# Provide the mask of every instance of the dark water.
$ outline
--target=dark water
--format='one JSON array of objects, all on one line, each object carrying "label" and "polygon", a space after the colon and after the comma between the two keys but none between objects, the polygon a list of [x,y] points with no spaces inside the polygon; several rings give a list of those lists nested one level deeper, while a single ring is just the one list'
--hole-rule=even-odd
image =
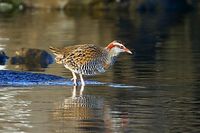
[{"label": "dark water", "polygon": [[200,59],[200,40],[199,36],[200,30],[200,24],[199,12],[180,13],[168,12],[136,13],[125,13],[115,14],[98,12],[93,14],[69,14],[57,11],[53,12],[45,11],[28,11],[23,13],[8,15],[1,15],[0,20],[0,47],[9,58],[6,62],[2,61],[1,69],[46,73],[71,78],[71,73],[65,69],[62,65],[58,65],[53,62],[48,50],[49,45],[61,47],[73,44],[84,43],[94,43],[103,46],[116,39],[126,42],[126,46],[136,53],[133,55],[122,54],[112,69],[103,74],[91,77],[86,77],[85,79],[126,85],[126,87],[121,86],[103,86],[89,85],[85,87],[82,98],[78,96],[80,87],[77,88],[77,98],[72,98],[73,86],[59,86],[11,87],[0,87],[0,132],[49,132],[120,132],[154,132],[200,132]]}]

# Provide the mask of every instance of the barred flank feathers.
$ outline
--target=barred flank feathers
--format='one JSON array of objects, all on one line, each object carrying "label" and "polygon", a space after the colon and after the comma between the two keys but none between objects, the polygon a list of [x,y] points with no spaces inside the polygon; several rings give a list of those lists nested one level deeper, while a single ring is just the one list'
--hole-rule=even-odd
[{"label": "barred flank feathers", "polygon": [[62,54],[60,49],[55,47],[50,46],[49,48],[56,57],[55,56],[56,63],[61,64],[62,64],[63,54]]}]

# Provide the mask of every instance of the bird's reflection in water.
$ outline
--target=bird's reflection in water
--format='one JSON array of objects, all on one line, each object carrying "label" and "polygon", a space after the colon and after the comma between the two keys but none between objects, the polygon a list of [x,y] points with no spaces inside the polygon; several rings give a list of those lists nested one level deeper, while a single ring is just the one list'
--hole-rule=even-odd
[{"label": "bird's reflection in water", "polygon": [[76,89],[74,89],[72,95],[74,96],[64,99],[64,101],[60,103],[57,109],[57,112],[55,112],[56,119],[66,119],[71,120],[69,119],[81,120],[93,118],[97,118],[102,117],[103,110],[104,106],[104,99],[101,97],[96,96],[92,95],[87,95],[75,96],[75,94],[74,94]]},{"label": "bird's reflection in water", "polygon": [[[72,97],[72,98],[76,98],[77,96],[76,92],[77,94],[77,86],[73,86]],[[86,87],[82,85],[80,89],[79,97],[80,96],[81,97],[83,95],[84,87]]]},{"label": "bird's reflection in water", "polygon": [[87,130],[91,128],[95,128],[95,130],[100,127],[104,127],[104,120],[103,122],[104,116],[104,100],[102,97],[91,95],[81,95],[77,96],[76,93],[76,87],[73,87],[72,97],[67,98],[58,104],[53,115],[53,119],[57,121],[62,121],[64,127],[76,127],[73,129],[83,130]]}]

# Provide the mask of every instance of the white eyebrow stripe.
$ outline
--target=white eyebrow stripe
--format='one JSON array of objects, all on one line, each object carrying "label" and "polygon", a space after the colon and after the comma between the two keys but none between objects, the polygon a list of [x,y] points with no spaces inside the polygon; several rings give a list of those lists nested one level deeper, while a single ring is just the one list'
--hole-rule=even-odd
[{"label": "white eyebrow stripe", "polygon": [[121,43],[115,42],[112,44],[116,45],[123,46]]}]

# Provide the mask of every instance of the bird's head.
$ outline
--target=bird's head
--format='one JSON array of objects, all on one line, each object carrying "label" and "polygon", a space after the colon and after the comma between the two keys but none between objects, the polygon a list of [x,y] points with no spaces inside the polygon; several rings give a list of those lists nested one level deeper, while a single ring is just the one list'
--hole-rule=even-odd
[{"label": "bird's head", "polygon": [[132,54],[132,52],[121,43],[117,41],[111,41],[113,42],[109,43],[107,47],[104,48],[109,51],[112,56],[117,56],[119,53],[126,52],[130,54]]}]

